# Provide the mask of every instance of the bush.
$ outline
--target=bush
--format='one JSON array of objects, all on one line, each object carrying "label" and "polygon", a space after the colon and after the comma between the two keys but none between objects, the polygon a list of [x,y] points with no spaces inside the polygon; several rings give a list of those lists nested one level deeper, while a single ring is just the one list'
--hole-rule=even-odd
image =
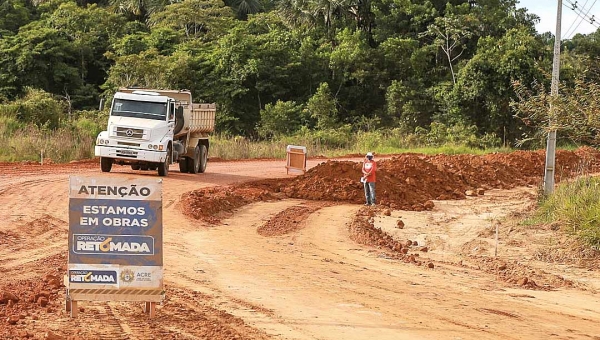
[{"label": "bush", "polygon": [[15,134],[15,132],[21,129],[26,125],[20,122],[15,118],[7,116],[1,116],[0,114],[0,136],[11,137]]},{"label": "bush", "polygon": [[50,94],[45,91],[28,87],[24,96],[12,102],[0,106],[0,114],[3,116],[13,117],[22,122],[35,124],[40,127],[45,127],[50,129],[54,129],[58,127],[61,119],[65,118],[66,104],[61,101],[56,99]]},{"label": "bush", "polygon": [[547,223],[558,222],[563,225],[564,230],[574,235],[581,241],[588,246],[600,249],[600,179],[591,177],[586,177],[565,183],[560,184],[552,195],[544,198],[541,202],[538,210],[532,220],[528,221],[535,223]]},{"label": "bush", "polygon": [[438,147],[447,145],[454,146],[464,146],[474,148],[486,148],[497,147],[501,145],[500,139],[494,134],[486,134],[482,137],[478,136],[477,129],[475,125],[468,126],[461,123],[448,126],[442,123],[436,122],[432,122],[429,130],[419,127],[416,128],[415,133],[423,142],[427,146]]},{"label": "bush", "polygon": [[282,101],[278,100],[275,104],[267,104],[264,109],[260,111],[261,119],[260,125],[257,130],[260,136],[269,138],[275,136],[288,135],[295,132],[300,128],[302,120],[302,105],[298,105],[293,101]]}]

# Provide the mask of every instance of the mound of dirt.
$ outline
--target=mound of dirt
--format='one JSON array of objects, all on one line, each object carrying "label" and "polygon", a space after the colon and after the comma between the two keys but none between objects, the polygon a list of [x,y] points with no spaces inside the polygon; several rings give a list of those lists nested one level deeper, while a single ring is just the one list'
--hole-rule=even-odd
[{"label": "mound of dirt", "polygon": [[500,280],[510,284],[519,286],[523,288],[535,290],[552,290],[557,288],[570,287],[577,285],[572,281],[556,275],[541,270],[537,270],[524,263],[519,262],[515,260],[511,261],[506,261],[502,259],[478,256],[470,256],[468,260],[469,264],[460,262],[459,265],[485,271],[486,272],[495,275]]},{"label": "mound of dirt", "polygon": [[273,193],[263,189],[248,187],[244,188],[240,187],[234,187],[230,188],[212,188],[192,191],[183,195],[181,201],[184,213],[192,218],[202,220],[209,223],[218,223],[224,217],[231,213],[236,209],[248,204],[259,201],[264,201],[278,199]]},{"label": "mound of dirt", "polygon": [[[391,236],[382,230],[374,226],[374,217],[379,210],[372,208],[362,208],[356,215],[349,227],[350,238],[355,242],[365,245],[372,246],[387,250],[393,253],[387,256],[408,263],[413,263],[419,266],[426,263],[420,257],[418,253],[411,254],[410,252],[422,250],[422,248],[412,248],[415,244],[411,239],[403,242],[396,240]],[[434,268],[433,263],[426,261],[429,268]]]},{"label": "mound of dirt", "polygon": [[[497,153],[480,156],[470,155],[440,155],[430,156],[418,154],[404,154],[378,161],[376,192],[378,204],[394,209],[419,211],[430,210],[435,206],[427,201],[438,200],[465,199],[467,190],[472,196],[491,188],[505,189],[526,185],[537,185],[541,183],[544,171],[545,157],[544,150],[539,151],[518,151],[510,153]],[[185,199],[184,212],[194,218],[216,222],[221,211],[229,212],[245,204],[261,200],[275,199],[283,197],[323,201],[354,203],[364,203],[363,186],[360,182],[361,174],[361,163],[349,161],[327,161],[309,170],[303,175],[294,178],[265,180],[247,183],[226,189],[204,189],[190,193]],[[600,152],[590,148],[582,148],[575,151],[559,150],[556,156],[556,180],[600,170]]]},{"label": "mound of dirt", "polygon": [[259,235],[268,237],[285,235],[303,228],[304,224],[303,222],[313,213],[327,205],[319,204],[304,204],[302,205],[294,206],[280,212],[264,224],[257,228],[257,232]]},{"label": "mound of dirt", "polygon": [[64,288],[62,277],[63,270],[59,265],[55,269],[49,270],[41,278],[34,280],[20,280],[0,287],[0,333],[9,338],[21,339],[39,337],[43,337],[43,332],[36,334],[28,327],[32,322],[32,320],[41,320],[45,319],[47,314],[55,312],[62,307],[61,302],[57,298]]}]

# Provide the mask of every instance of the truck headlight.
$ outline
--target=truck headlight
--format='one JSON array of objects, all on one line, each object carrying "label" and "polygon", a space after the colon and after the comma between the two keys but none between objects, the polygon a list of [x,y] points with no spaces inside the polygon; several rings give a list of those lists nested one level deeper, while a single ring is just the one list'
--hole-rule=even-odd
[{"label": "truck headlight", "polygon": [[158,148],[158,145],[154,145],[153,148],[154,150],[158,150],[159,146]]},{"label": "truck headlight", "polygon": [[152,144],[148,144],[148,148],[151,149],[153,148],[153,145]]}]

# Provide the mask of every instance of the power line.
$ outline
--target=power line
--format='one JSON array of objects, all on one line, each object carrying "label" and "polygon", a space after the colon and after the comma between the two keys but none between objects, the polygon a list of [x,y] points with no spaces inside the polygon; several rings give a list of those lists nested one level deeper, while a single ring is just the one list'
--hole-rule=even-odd
[{"label": "power line", "polygon": [[[573,11],[577,15],[580,20],[578,25],[575,28],[570,34],[573,34],[574,34],[577,29],[584,20],[588,22],[592,25],[597,29],[600,28],[600,24],[597,23],[594,15],[588,15],[591,11],[597,0],[595,0],[589,8],[585,10],[585,3],[582,10],[578,6],[577,1],[573,2],[570,0],[566,0],[571,7],[570,8],[567,4],[563,4],[563,6]],[[568,38],[569,32],[564,37],[568,39],[570,36]],[[586,3],[587,5],[587,0]]]},{"label": "power line", "polygon": [[[574,19],[569,27],[566,31],[567,32],[564,36],[568,36],[575,23],[580,18],[582,19],[579,22],[579,23],[575,29],[576,30],[584,19],[585,18],[582,18],[578,16],[578,18]],[[573,12],[577,6],[577,1],[576,1],[572,8]],[[583,6],[581,7],[585,8],[589,0],[586,0]],[[566,3],[564,6],[567,7]]]},{"label": "power line", "polygon": [[[589,21],[592,25],[598,29],[599,25],[595,22],[595,17],[593,14],[590,18],[589,14],[591,10],[595,4],[597,0],[595,0],[587,11],[584,16],[581,16],[585,10],[585,4],[582,10],[580,10],[576,11],[576,13],[581,20],[579,22],[577,26],[571,31],[565,35],[565,38],[570,39],[584,20]],[[576,2],[575,5],[577,4]]]},{"label": "power line", "polygon": [[[577,16],[583,20],[589,21],[589,23],[598,28],[600,24],[596,23],[595,15],[589,16],[589,14],[592,8],[596,2],[596,0],[594,2],[589,9],[580,9],[577,4],[577,1],[574,3],[569,0],[566,1],[573,7],[568,9],[570,9],[574,11]],[[563,6],[567,7],[567,4]],[[583,12],[586,11],[586,13]]]}]

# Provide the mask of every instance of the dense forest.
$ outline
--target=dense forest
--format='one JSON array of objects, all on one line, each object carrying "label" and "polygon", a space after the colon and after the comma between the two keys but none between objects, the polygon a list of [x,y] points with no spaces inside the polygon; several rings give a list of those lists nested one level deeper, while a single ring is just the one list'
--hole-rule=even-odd
[{"label": "dense forest", "polygon": [[[533,121],[546,122],[554,38],[550,33],[538,34],[534,27],[538,17],[518,7],[515,0],[224,0],[29,0],[0,0],[0,115],[52,129],[83,112],[86,117],[102,114],[96,110],[101,98],[109,99],[117,88],[127,86],[192,90],[196,101],[218,103],[218,130],[233,135],[267,139],[307,131],[337,130],[347,133],[380,129],[399,129],[410,132],[430,129],[434,126],[462,126],[475,129],[478,136],[492,136],[493,142],[511,144],[529,137],[536,127]],[[563,42],[561,92],[585,94],[596,91],[593,87],[599,78],[600,32],[577,36]],[[583,142],[595,140],[595,130],[588,126],[577,134]],[[582,97],[561,106],[572,109]]]}]

